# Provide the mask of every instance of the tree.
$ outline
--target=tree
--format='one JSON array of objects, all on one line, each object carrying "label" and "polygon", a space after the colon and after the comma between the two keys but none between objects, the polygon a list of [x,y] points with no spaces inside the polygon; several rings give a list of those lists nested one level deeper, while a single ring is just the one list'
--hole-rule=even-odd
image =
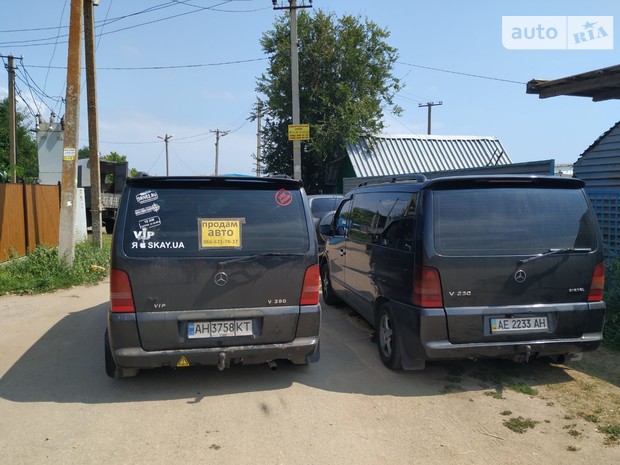
[{"label": "tree", "polygon": [[[38,148],[36,140],[28,128],[25,123],[28,117],[25,113],[18,110],[16,112],[16,149],[17,161],[16,172],[18,181],[23,182],[32,183],[36,181],[39,175],[38,160]],[[0,102],[0,182],[10,182],[12,169],[10,165],[9,146],[9,100],[6,98]]]},{"label": "tree", "polygon": [[119,163],[120,162],[127,162],[127,157],[118,153],[114,151],[113,151],[108,154],[101,157],[102,160],[110,161]]},{"label": "tree", "polygon": [[[346,142],[355,142],[363,135],[380,133],[384,127],[382,120],[384,108],[398,115],[402,110],[392,102],[394,95],[400,88],[399,80],[391,74],[397,57],[397,50],[385,43],[390,33],[370,21],[348,16],[338,19],[332,14],[318,10],[313,16],[303,10],[298,16],[300,106],[301,122],[310,124],[311,140],[302,145],[302,176],[308,193],[317,193],[324,189],[329,164],[346,157]],[[275,20],[274,29],[265,33],[261,39],[262,48],[271,60],[267,72],[257,79],[257,91],[266,96],[265,124],[262,134],[264,172],[292,174],[292,142],[288,141],[288,125],[292,123],[290,44],[290,29],[288,15]]]},{"label": "tree", "polygon": [[90,155],[90,153],[89,146],[84,146],[78,150],[78,159],[89,159]]}]

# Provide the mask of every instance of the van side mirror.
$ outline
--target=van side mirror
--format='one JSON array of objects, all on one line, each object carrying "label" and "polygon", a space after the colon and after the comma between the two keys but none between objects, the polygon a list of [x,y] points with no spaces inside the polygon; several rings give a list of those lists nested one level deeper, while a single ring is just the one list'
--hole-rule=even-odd
[{"label": "van side mirror", "polygon": [[330,237],[334,235],[333,234],[330,224],[323,224],[319,226],[319,232],[321,236],[326,236]]}]

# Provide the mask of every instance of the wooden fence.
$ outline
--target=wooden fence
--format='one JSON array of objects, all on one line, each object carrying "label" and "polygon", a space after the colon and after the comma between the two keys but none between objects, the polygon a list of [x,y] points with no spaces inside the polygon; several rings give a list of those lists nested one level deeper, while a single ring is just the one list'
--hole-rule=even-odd
[{"label": "wooden fence", "polygon": [[60,187],[51,185],[5,184],[0,184],[0,261],[7,261],[12,250],[19,255],[25,255],[27,251],[34,250],[37,245],[57,246],[59,238],[60,200]]}]

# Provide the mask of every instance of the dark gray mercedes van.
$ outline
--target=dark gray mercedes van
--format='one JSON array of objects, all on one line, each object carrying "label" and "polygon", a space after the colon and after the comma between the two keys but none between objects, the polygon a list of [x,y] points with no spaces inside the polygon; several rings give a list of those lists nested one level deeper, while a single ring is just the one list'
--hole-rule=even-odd
[{"label": "dark gray mercedes van", "polygon": [[428,180],[423,176],[359,186],[344,197],[331,224],[321,226],[320,232],[327,239],[325,252],[320,260],[323,298],[327,304],[345,301],[374,327],[380,356],[386,366],[393,369],[422,369],[428,360],[495,358],[509,358],[526,361],[536,356],[569,357],[598,348],[601,342],[605,311],[603,299],[604,260],[602,239],[582,181],[568,178],[515,176],[451,177]]},{"label": "dark gray mercedes van", "polygon": [[143,177],[128,180],[121,198],[112,243],[110,287],[111,294],[107,328],[104,339],[106,371],[110,377],[134,376],[139,369],[166,366],[175,368],[193,365],[217,365],[221,370],[233,363],[254,364],[286,359],[298,365],[318,360],[319,332],[321,319],[319,273],[316,238],[305,192],[300,181],[282,178],[224,177]]}]

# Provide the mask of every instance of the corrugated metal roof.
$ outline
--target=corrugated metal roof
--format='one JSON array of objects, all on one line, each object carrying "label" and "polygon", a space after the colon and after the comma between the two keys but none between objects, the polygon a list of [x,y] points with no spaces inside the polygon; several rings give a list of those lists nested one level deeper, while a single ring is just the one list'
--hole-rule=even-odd
[{"label": "corrugated metal roof", "polygon": [[347,151],[357,177],[379,176],[415,173],[423,173],[508,164],[512,163],[498,139],[494,137],[459,136],[419,135],[381,135],[362,138],[358,144],[347,144]]},{"label": "corrugated metal roof", "polygon": [[[523,175],[552,176],[554,172],[555,161],[551,159],[539,161],[500,165],[444,171],[437,171],[430,173],[416,173],[426,175],[428,179],[440,177],[459,176],[494,175]],[[389,176],[363,177],[347,178],[343,178],[343,192],[346,193],[358,186],[361,183],[367,181],[388,180],[393,178],[393,174]]]}]

